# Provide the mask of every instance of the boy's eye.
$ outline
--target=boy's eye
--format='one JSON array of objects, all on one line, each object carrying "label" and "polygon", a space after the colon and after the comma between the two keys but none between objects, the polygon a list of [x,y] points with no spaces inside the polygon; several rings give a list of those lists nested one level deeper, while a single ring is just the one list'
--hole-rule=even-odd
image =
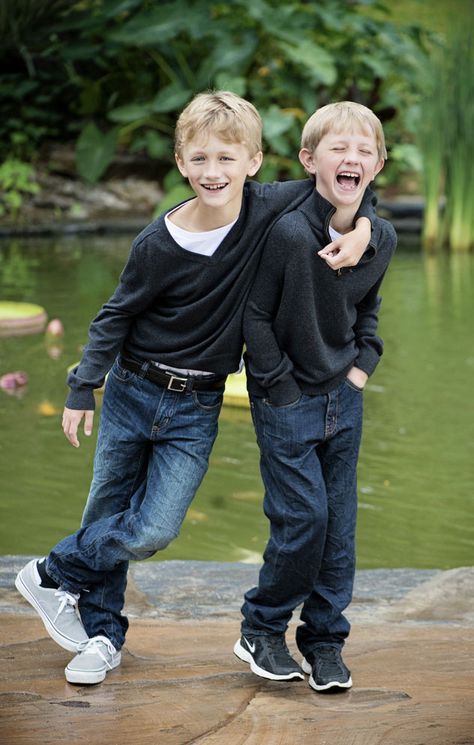
[{"label": "boy's eye", "polygon": [[204,160],[204,157],[202,156],[195,156],[191,158],[192,163],[193,162],[200,162]]},{"label": "boy's eye", "polygon": [[232,161],[235,159],[230,156],[221,156],[221,160],[228,161]]}]

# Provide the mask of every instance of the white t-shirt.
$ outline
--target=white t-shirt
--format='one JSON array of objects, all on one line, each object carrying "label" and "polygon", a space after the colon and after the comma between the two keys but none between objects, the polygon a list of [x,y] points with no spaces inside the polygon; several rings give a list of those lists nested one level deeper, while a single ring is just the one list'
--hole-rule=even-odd
[{"label": "white t-shirt", "polygon": [[177,244],[186,250],[207,256],[212,256],[215,251],[236,222],[237,218],[233,222],[213,230],[198,232],[192,232],[182,228],[173,223],[168,217],[176,210],[173,210],[165,215],[165,224],[170,234]]},{"label": "white t-shirt", "polygon": [[333,241],[342,236],[342,233],[337,232],[336,230],[329,225],[329,230],[328,230],[331,241]]}]

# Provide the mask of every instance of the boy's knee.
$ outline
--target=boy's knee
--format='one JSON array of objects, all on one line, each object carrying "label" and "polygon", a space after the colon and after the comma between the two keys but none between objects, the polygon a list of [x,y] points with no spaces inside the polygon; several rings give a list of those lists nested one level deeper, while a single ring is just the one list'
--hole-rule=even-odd
[{"label": "boy's knee", "polygon": [[165,549],[177,536],[176,532],[164,527],[149,526],[145,525],[140,521],[136,521],[133,527],[133,544],[131,548],[137,559],[141,559],[148,558],[158,551]]}]

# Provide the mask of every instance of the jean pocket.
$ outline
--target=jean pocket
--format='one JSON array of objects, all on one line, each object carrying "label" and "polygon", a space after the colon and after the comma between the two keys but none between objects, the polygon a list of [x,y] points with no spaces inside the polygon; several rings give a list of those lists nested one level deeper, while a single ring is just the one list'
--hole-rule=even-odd
[{"label": "jean pocket", "polygon": [[357,392],[361,393],[365,390],[362,388],[353,383],[350,379],[346,377],[344,382],[347,387]]},{"label": "jean pocket", "polygon": [[302,398],[302,393],[296,400],[291,402],[280,405],[276,405],[270,402],[269,398],[264,398],[263,400],[265,404],[268,408],[273,410],[280,411],[290,409],[297,406],[300,402]]},{"label": "jean pocket", "polygon": [[195,405],[200,409],[207,411],[215,411],[221,407],[223,398],[223,391],[203,391],[193,390],[193,397]]},{"label": "jean pocket", "polygon": [[136,374],[132,371],[123,367],[117,359],[109,372],[115,379],[121,383],[128,383],[133,380]]}]

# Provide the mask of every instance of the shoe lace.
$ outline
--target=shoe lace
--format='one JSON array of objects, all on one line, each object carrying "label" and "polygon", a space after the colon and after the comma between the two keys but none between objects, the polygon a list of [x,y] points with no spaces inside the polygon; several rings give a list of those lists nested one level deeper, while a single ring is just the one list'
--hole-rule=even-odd
[{"label": "shoe lace", "polygon": [[317,653],[321,663],[324,667],[325,671],[330,674],[337,674],[343,671],[342,663],[339,650],[333,647],[320,647]]},{"label": "shoe lace", "polygon": [[[103,636],[96,636],[98,637],[93,637],[78,644],[77,650],[81,653],[86,654],[98,654],[111,670],[112,666],[108,660],[116,654],[116,650],[114,646],[110,641],[110,640]],[[104,653],[102,648],[105,646],[108,657]]]},{"label": "shoe lace", "polygon": [[74,613],[76,609],[77,602],[79,598],[79,594],[76,594],[63,590],[58,589],[55,593],[55,597],[59,599],[59,605],[58,610],[54,619],[55,622],[59,616],[63,611],[66,613]]}]

